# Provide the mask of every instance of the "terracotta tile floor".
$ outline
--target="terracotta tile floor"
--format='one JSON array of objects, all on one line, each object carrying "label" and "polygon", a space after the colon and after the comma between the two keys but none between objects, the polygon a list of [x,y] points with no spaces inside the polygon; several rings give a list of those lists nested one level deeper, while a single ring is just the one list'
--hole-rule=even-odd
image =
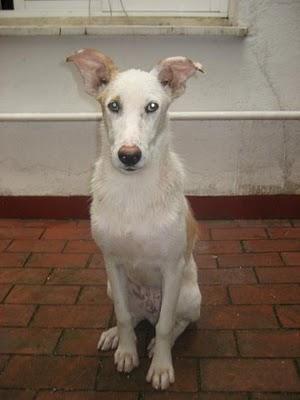
[{"label": "terracotta tile floor", "polygon": [[300,222],[284,220],[226,221],[201,221],[201,238],[195,250],[203,299],[201,319],[180,338],[174,349],[176,382],[166,394],[154,392],[144,379],[149,363],[145,349],[154,330],[144,322],[138,328],[140,367],[128,375],[121,375],[114,370],[111,353],[97,353],[96,346],[100,331],[113,324],[113,309],[105,290],[105,272],[102,258],[91,238],[88,221],[20,220],[0,220],[0,400],[47,400],[118,400],[157,400],[164,399],[185,400],[258,399],[262,400],[299,399],[300,385],[299,375],[300,363]]}]

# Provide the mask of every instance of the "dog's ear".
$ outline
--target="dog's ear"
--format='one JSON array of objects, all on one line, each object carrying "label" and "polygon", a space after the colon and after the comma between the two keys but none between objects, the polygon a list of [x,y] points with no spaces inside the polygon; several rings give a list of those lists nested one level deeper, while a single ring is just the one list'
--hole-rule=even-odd
[{"label": "dog's ear", "polygon": [[202,66],[199,62],[194,62],[189,59],[185,57],[177,56],[179,57],[171,57],[160,61],[153,69],[151,73],[155,74],[160,82],[165,88],[171,92],[172,97],[178,97],[184,92],[185,88],[186,81],[198,71],[204,72]]},{"label": "dog's ear", "polygon": [[92,96],[98,97],[100,93],[111,80],[117,73],[117,68],[113,62],[109,57],[94,49],[82,49],[71,55],[65,60],[68,62],[73,62],[79,70],[83,78],[86,92]]}]

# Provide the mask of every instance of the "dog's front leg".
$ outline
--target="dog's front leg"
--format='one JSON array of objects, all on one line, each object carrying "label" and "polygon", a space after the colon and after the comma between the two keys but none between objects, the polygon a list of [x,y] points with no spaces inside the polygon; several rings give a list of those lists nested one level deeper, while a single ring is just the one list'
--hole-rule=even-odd
[{"label": "dog's front leg", "polygon": [[118,347],[114,356],[114,361],[117,366],[117,371],[129,373],[134,367],[138,366],[138,357],[136,345],[136,338],[128,305],[128,300],[126,276],[122,267],[117,264],[113,258],[105,258],[106,268],[109,281],[111,286],[112,292],[117,323],[117,327],[119,339]]},{"label": "dog's front leg", "polygon": [[172,340],[172,334],[174,326],[176,310],[182,279],[182,275],[185,263],[183,258],[175,265],[166,265],[163,272],[162,302],[160,314],[158,322],[156,326],[156,333],[155,344],[152,361],[146,378],[148,382],[152,382],[153,387],[157,389],[166,389],[169,385],[175,381],[171,354]]}]

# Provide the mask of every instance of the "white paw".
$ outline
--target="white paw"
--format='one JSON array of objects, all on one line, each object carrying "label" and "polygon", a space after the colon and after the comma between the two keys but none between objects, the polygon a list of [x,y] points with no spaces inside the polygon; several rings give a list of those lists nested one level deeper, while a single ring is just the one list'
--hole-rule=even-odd
[{"label": "white paw", "polygon": [[113,327],[102,333],[98,342],[97,349],[99,350],[106,351],[116,349],[118,345],[119,339],[117,329],[117,327]]},{"label": "white paw", "polygon": [[170,384],[175,382],[174,370],[173,368],[172,361],[164,361],[160,358],[154,357],[152,361],[146,378],[147,382],[151,382],[153,387],[158,390],[160,389],[163,390],[167,389],[170,385]]},{"label": "white paw", "polygon": [[129,348],[121,347],[119,346],[114,355],[114,361],[116,365],[119,372],[123,372],[128,373],[136,367],[137,367],[139,363],[138,356],[136,349],[136,348],[131,349]]}]

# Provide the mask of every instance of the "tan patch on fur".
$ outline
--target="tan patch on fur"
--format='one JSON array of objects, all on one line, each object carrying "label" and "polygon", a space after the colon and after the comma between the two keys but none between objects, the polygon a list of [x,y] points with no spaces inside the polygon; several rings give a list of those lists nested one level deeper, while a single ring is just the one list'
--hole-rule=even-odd
[{"label": "tan patch on fur", "polygon": [[186,224],[187,244],[185,256],[186,261],[189,261],[190,258],[195,244],[198,238],[199,234],[199,228],[198,223],[195,218],[191,209],[190,205],[188,205],[188,209],[186,217]]}]

